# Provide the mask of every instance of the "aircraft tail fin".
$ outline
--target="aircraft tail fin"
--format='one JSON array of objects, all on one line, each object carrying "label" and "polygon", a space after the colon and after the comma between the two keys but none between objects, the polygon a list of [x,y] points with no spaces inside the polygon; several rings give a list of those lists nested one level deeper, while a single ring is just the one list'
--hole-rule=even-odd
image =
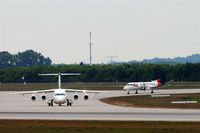
[{"label": "aircraft tail fin", "polygon": [[157,87],[160,87],[161,85],[161,80],[159,79],[156,80],[157,83]]},{"label": "aircraft tail fin", "polygon": [[67,76],[80,75],[82,74],[80,73],[50,73],[48,74],[37,74],[40,76],[58,76],[58,89],[61,89],[61,76],[64,76],[62,75]]},{"label": "aircraft tail fin", "polygon": [[64,75],[69,76],[77,75],[81,75],[81,73],[50,73],[48,74],[37,74],[40,76],[55,76],[62,75],[60,76]]}]

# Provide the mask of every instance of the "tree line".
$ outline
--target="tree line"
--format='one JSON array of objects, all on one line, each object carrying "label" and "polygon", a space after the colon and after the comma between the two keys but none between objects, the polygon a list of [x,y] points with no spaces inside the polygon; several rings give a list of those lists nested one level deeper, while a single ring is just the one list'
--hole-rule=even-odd
[{"label": "tree line", "polygon": [[25,66],[36,66],[51,65],[52,62],[50,58],[46,58],[40,53],[38,53],[32,50],[28,50],[23,52],[18,52],[18,54],[10,54],[9,52],[5,51],[0,52],[0,68],[12,67]]},{"label": "tree line", "polygon": [[63,76],[62,79],[63,82],[116,82],[116,81],[120,82],[139,81],[148,81],[156,79],[160,79],[164,82],[172,80],[179,81],[200,81],[200,63],[196,64],[189,63],[183,64],[176,64],[172,65],[166,64],[138,64],[132,64],[110,65],[95,65],[91,66],[87,65],[69,65],[47,66],[25,67],[5,68],[0,70],[0,82],[4,83],[13,82],[22,82],[22,76],[26,82],[57,82],[57,76],[38,76],[39,73],[56,73],[60,72],[62,73],[73,72],[77,72],[82,74],[79,76]]}]

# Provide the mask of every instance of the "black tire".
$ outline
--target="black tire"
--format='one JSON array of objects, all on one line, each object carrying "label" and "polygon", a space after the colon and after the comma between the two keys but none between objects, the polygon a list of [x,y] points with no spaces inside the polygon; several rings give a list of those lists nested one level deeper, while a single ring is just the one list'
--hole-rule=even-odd
[{"label": "black tire", "polygon": [[53,98],[51,101],[51,106],[53,106]]}]

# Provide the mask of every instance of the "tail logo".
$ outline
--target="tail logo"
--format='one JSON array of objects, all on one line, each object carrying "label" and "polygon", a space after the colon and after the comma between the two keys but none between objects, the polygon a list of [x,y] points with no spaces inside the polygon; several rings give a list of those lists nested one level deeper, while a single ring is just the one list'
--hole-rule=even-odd
[{"label": "tail logo", "polygon": [[161,86],[161,80],[159,79],[155,80],[157,81],[157,87]]}]

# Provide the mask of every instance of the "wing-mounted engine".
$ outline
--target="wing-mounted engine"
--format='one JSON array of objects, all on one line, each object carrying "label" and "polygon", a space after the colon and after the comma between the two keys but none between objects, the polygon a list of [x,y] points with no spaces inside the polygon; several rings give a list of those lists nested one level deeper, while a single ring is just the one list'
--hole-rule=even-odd
[{"label": "wing-mounted engine", "polygon": [[147,89],[147,85],[146,87],[145,83],[144,83],[140,85],[140,89],[142,90],[146,90]]},{"label": "wing-mounted engine", "polygon": [[74,96],[74,100],[78,100],[78,95],[76,93]]},{"label": "wing-mounted engine", "polygon": [[141,90],[145,90],[143,91],[147,90],[150,90],[152,88],[148,86],[143,86]]},{"label": "wing-mounted engine", "polygon": [[46,100],[46,95],[44,93],[41,97],[43,101]]},{"label": "wing-mounted engine", "polygon": [[36,96],[34,95],[32,95],[31,100],[34,101],[36,100]]},{"label": "wing-mounted engine", "polygon": [[84,100],[88,100],[89,98],[90,97],[86,94],[88,93],[85,93],[84,98]]},{"label": "wing-mounted engine", "polygon": [[78,96],[77,92],[75,92],[74,99],[74,100],[78,100]]}]

